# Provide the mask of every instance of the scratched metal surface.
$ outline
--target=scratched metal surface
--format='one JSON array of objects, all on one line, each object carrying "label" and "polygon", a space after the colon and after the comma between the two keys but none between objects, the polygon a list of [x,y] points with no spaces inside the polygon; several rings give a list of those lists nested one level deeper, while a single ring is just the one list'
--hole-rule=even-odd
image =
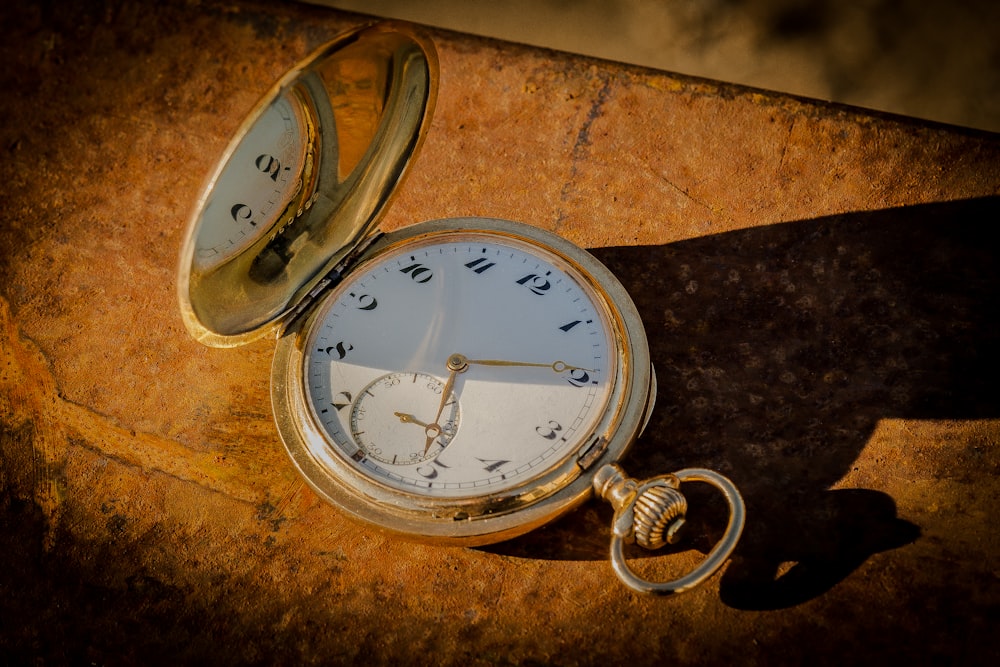
[{"label": "scratched metal surface", "polygon": [[[671,601],[636,597],[617,583],[606,561],[608,510],[592,503],[552,526],[509,543],[478,550],[404,543],[351,523],[318,499],[295,474],[273,427],[268,390],[272,341],[233,350],[208,350],[187,337],[174,304],[175,264],[183,227],[202,180],[246,112],[285,68],[360,18],[303,6],[267,3],[141,3],[124,0],[88,9],[24,3],[0,9],[2,223],[0,235],[0,652],[10,663],[75,664],[370,662],[463,664],[721,663],[760,664],[995,664],[1000,657],[996,627],[1000,540],[991,518],[998,504],[997,271],[987,229],[999,220],[1000,138],[991,135],[442,32],[432,32],[442,64],[438,106],[416,166],[385,219],[385,229],[452,214],[511,218],[551,229],[591,250],[620,276],[640,307],[659,373],[660,397],[647,434],[623,463],[636,475],[702,464],[720,469],[745,490],[749,527],[733,561],[703,588]],[[695,492],[704,506],[685,545],[640,565],[664,577],[699,560],[717,533],[717,505]]]}]

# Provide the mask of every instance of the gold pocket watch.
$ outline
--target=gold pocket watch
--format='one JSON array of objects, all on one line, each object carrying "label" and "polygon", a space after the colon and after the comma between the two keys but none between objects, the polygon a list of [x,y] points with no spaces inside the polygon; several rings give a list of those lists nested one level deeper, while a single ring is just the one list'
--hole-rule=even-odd
[{"label": "gold pocket watch", "polygon": [[[655,378],[639,313],[619,281],[588,252],[553,234],[522,223],[483,218],[459,218],[419,223],[385,235],[377,231],[377,222],[422,140],[435,97],[436,59],[431,45],[404,26],[379,24],[354,30],[327,44],[284,76],[249,115],[224,154],[197,202],[181,255],[178,286],[182,316],[191,335],[209,346],[231,347],[274,332],[278,339],[272,374],[272,403],[280,435],[295,465],[318,494],[354,518],[404,536],[444,544],[477,545],[509,539],[557,518],[596,493],[616,507],[610,548],[614,570],[636,591],[666,594],[684,591],[714,574],[735,546],[744,523],[743,503],[733,483],[713,471],[689,469],[641,482],[628,478],[616,464],[644,427],[655,400]],[[724,537],[693,572],[675,581],[655,583],[639,578],[627,565],[623,544],[635,541],[651,549],[676,540],[687,504],[678,488],[683,481],[707,481],[723,493],[731,509]]]}]

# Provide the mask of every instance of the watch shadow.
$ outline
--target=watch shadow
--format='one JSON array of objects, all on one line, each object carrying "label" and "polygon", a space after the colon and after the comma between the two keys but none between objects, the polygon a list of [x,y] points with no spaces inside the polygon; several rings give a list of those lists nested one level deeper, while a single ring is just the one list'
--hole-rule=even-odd
[{"label": "watch shadow", "polygon": [[[992,197],[832,216],[723,233],[660,246],[596,248],[590,251],[618,276],[635,301],[644,322],[658,379],[658,399],[648,428],[621,463],[629,474],[639,479],[687,467],[708,467],[729,476],[743,493],[747,508],[747,527],[719,586],[723,602],[740,609],[774,609],[796,605],[826,592],[876,553],[897,548],[920,538],[920,527],[898,517],[894,500],[884,492],[862,489],[830,489],[849,472],[881,418],[975,420],[1000,416],[995,389],[1000,341],[997,262],[983,231],[1000,219],[1000,198]],[[607,559],[611,510],[605,502],[591,502],[544,529],[487,549],[497,554],[556,559]],[[708,511],[691,511],[687,539],[674,551],[694,548],[707,554],[725,525],[725,505],[700,485],[684,485],[692,509],[708,503]]]}]

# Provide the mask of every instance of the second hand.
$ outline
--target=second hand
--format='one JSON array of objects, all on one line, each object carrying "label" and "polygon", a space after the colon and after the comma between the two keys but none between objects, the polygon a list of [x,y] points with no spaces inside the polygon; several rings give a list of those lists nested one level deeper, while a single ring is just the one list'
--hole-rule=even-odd
[{"label": "second hand", "polygon": [[463,372],[468,369],[468,360],[462,355],[458,354],[454,354],[449,357],[447,364],[450,373],[442,391],[442,398],[436,415],[432,423],[425,427],[426,440],[425,444],[424,455],[426,455],[435,439],[442,433],[442,428],[438,423],[446,405],[447,405],[458,373]]}]

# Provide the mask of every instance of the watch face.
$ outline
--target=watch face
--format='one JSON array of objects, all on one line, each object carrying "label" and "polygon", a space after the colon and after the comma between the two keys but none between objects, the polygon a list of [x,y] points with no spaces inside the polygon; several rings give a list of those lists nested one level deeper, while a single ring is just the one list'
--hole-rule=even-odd
[{"label": "watch face", "polygon": [[595,427],[608,410],[619,362],[613,337],[613,319],[597,289],[573,263],[535,243],[505,234],[485,232],[450,232],[423,235],[397,244],[357,267],[319,306],[302,345],[302,390],[314,428],[323,435],[322,442],[310,443],[312,458],[344,466],[391,489],[422,496],[446,498],[480,497],[523,487],[575,454],[592,439]]}]

